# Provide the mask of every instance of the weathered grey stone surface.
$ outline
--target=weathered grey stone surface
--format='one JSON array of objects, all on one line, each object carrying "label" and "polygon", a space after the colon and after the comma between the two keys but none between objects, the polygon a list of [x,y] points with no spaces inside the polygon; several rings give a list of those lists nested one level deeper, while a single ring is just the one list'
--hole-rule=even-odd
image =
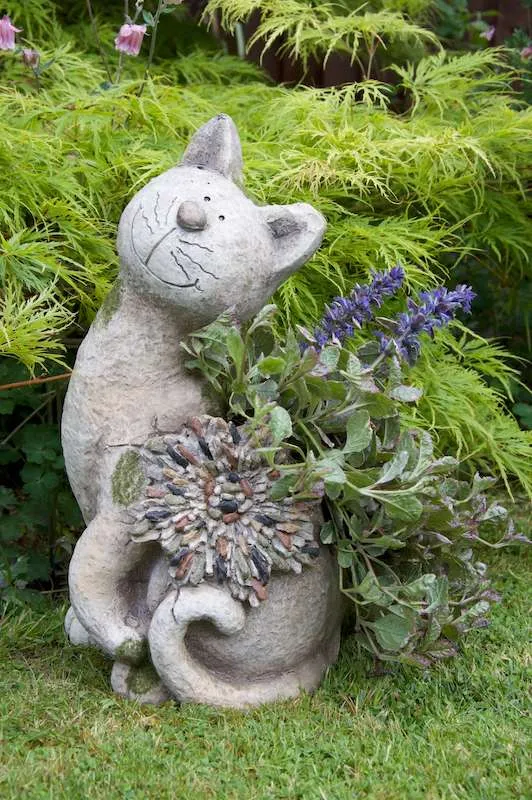
[{"label": "weathered grey stone surface", "polygon": [[[270,598],[257,609],[245,609],[222,588],[206,585],[183,589],[178,598],[169,584],[159,545],[132,543],[126,509],[141,493],[147,482],[138,462],[138,448],[152,435],[175,432],[190,416],[212,412],[202,381],[186,372],[178,341],[231,307],[242,321],[256,313],[285,278],[301,266],[320,245],[326,221],[309,204],[257,207],[236,184],[241,178],[242,160],[238,134],[231,119],[221,114],[207,123],[192,139],[181,164],[150,181],[128,204],[119,223],[120,282],[104,304],[80,348],[66,398],[62,426],[63,447],[69,478],[87,525],[71,560],[69,580],[72,607],[65,624],[73,643],[95,645],[116,660],[112,682],[116,692],[147,702],[161,702],[169,691],[176,699],[241,706],[297,694],[299,687],[314,688],[337,653],[340,605],[336,576],[327,551],[302,576],[274,576],[270,584]],[[162,681],[150,685],[146,678],[150,655]]]}]

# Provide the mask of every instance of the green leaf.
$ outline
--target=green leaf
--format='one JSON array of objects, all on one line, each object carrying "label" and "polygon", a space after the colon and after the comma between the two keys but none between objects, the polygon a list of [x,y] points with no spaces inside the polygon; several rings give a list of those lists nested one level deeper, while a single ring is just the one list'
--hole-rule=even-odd
[{"label": "green leaf", "polygon": [[362,365],[358,357],[351,353],[350,353],[348,357],[345,373],[349,376],[349,378],[355,382],[359,379],[362,371]]},{"label": "green leaf", "polygon": [[274,444],[280,444],[285,439],[292,435],[292,424],[290,415],[282,406],[276,406],[270,414],[269,426],[271,430]]},{"label": "green leaf", "polygon": [[144,21],[146,25],[153,27],[155,23],[155,20],[153,15],[150,11],[143,10],[142,14],[143,18]]},{"label": "green leaf", "polygon": [[21,471],[21,477],[24,482],[24,488],[30,495],[44,499],[49,499],[49,493],[58,487],[61,482],[61,475],[51,469],[48,465],[35,464],[27,463]]},{"label": "green leaf", "polygon": [[363,404],[371,416],[372,418],[379,419],[391,417],[395,416],[397,413],[397,408],[395,402],[391,399],[386,397],[383,393],[379,392],[374,394],[365,394],[363,398]]},{"label": "green leaf", "polygon": [[323,524],[320,530],[320,539],[323,544],[331,544],[335,541],[336,537],[336,530],[333,521],[328,521]]},{"label": "green leaf", "polygon": [[298,476],[294,474],[286,475],[280,478],[273,483],[270,490],[270,498],[273,500],[279,500],[288,496],[296,481]]},{"label": "green leaf", "polygon": [[391,390],[389,393],[390,397],[396,400],[409,403],[418,401],[421,397],[423,393],[422,389],[413,386],[399,385]]},{"label": "green leaf", "polygon": [[337,367],[341,352],[341,349],[337,346],[326,346],[321,351],[319,357],[319,363],[328,369],[328,371],[333,371]]},{"label": "green leaf", "polygon": [[388,599],[381,589],[379,584],[375,576],[372,572],[368,571],[363,579],[356,587],[356,592],[362,596],[365,601],[379,604],[384,600],[388,605],[389,601]]},{"label": "green leaf", "polygon": [[276,400],[278,396],[278,384],[273,379],[269,379],[261,383],[249,387],[248,393],[251,397],[256,396],[262,401],[264,402]]},{"label": "green leaf", "polygon": [[[415,480],[425,473],[430,466],[433,458],[433,443],[430,434],[426,431],[422,431],[420,434],[417,451],[413,448],[414,456],[409,478]],[[413,446],[413,439],[410,440]]]},{"label": "green leaf", "polygon": [[373,434],[371,426],[369,413],[365,410],[353,412],[347,423],[346,430],[347,436],[345,445],[343,449],[344,453],[356,453],[361,452],[367,448],[371,442]]},{"label": "green leaf", "polygon": [[345,483],[346,478],[344,470],[342,468],[344,461],[343,452],[337,450],[320,459],[316,464],[316,468],[321,472],[326,483],[336,483],[341,484]]},{"label": "green leaf", "polygon": [[370,538],[363,540],[364,545],[381,548],[385,550],[395,550],[402,549],[407,545],[402,540],[390,535],[383,535],[374,538]]},{"label": "green leaf", "polygon": [[382,469],[379,477],[375,484],[376,486],[390,482],[401,476],[402,476],[409,458],[409,454],[404,450],[399,450],[390,461],[385,464]]},{"label": "green leaf", "polygon": [[14,493],[11,489],[0,485],[0,509],[10,509],[15,507],[18,505],[18,501]]},{"label": "green leaf", "polygon": [[268,356],[258,362],[257,367],[260,373],[265,376],[276,375],[282,373],[286,366],[286,360],[280,357]]},{"label": "green leaf", "polygon": [[381,617],[371,625],[376,635],[377,640],[380,646],[385,650],[396,652],[402,649],[408,642],[413,627],[411,621],[395,614],[390,613]]},{"label": "green leaf", "polygon": [[325,379],[312,376],[307,376],[306,379],[307,385],[312,394],[321,399],[335,399],[341,401],[345,399],[347,392],[347,388],[344,382],[327,380]]},{"label": "green leaf", "polygon": [[259,328],[264,326],[271,328],[274,318],[278,311],[277,306],[273,304],[270,304],[263,307],[254,318],[249,327],[248,332],[248,336]]},{"label": "green leaf", "polygon": [[391,518],[407,521],[415,521],[421,516],[423,509],[422,503],[412,494],[388,491],[366,491],[365,493],[370,495],[386,506],[386,511]]},{"label": "green leaf", "polygon": [[232,327],[227,331],[226,340],[226,345],[229,353],[237,369],[238,374],[240,374],[242,368],[245,355],[245,344],[239,331],[236,327]]},{"label": "green leaf", "polygon": [[338,549],[337,554],[337,560],[340,567],[344,568],[348,568],[352,565],[353,561],[354,555],[351,549]]}]

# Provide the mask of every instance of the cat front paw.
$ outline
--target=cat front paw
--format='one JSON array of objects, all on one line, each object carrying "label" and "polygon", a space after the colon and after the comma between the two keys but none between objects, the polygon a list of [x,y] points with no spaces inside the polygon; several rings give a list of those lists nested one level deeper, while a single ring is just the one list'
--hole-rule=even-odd
[{"label": "cat front paw", "polygon": [[72,607],[70,607],[65,615],[64,628],[65,632],[70,643],[75,646],[89,646],[94,644],[88,631],[84,627],[78,619]]}]

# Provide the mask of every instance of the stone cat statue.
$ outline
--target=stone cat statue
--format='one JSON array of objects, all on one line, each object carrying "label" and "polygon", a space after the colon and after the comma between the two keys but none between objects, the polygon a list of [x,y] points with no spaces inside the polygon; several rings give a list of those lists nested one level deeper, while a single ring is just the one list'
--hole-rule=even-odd
[{"label": "stone cat statue", "polygon": [[323,217],[308,204],[257,207],[240,189],[242,158],[238,132],[229,116],[219,115],[203,126],[192,139],[180,164],[150,181],[127,205],[119,224],[120,281],[102,307],[79,350],[64,405],[62,437],[67,474],[88,526],[75,547],[69,570],[71,608],[64,625],[73,644],[93,644],[114,659],[112,686],[120,694],[146,702],[160,702],[170,697],[188,701],[242,707],[297,694],[301,688],[314,689],[338,652],[341,609],[336,571],[329,552],[322,547],[317,562],[297,575],[272,572],[267,600],[254,609],[231,596],[222,583],[209,580],[179,589],[169,583],[167,559],[156,541],[133,542],[126,508],[138,492],[138,474],[128,474],[128,462],[150,437],[178,432],[187,419],[211,412],[202,380],[186,371],[178,342],[231,307],[242,321],[258,312],[277,287],[318,249],[326,226]]}]

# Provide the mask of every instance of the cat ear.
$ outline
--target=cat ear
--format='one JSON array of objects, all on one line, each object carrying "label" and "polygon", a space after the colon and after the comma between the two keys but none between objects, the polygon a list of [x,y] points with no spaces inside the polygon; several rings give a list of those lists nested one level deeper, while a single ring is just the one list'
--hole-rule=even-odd
[{"label": "cat ear", "polygon": [[237,183],[242,182],[242,154],[240,141],[237,129],[232,119],[224,114],[220,114],[210,120],[199,129],[192,138],[184,154],[182,164],[196,166],[203,166],[218,172]]},{"label": "cat ear", "polygon": [[279,279],[283,280],[309,259],[320,245],[326,228],[326,222],[323,216],[310,205],[305,203],[297,203],[290,205],[278,205],[262,207],[260,210],[272,234],[276,256],[275,271]]}]

